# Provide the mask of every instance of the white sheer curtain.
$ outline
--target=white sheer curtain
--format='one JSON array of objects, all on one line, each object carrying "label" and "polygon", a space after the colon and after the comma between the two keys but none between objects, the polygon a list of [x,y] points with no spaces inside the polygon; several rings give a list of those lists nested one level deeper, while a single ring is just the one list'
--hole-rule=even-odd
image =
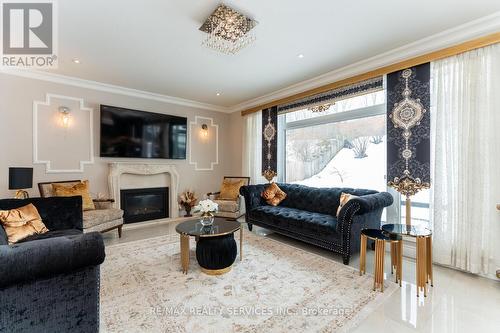
[{"label": "white sheer curtain", "polygon": [[434,231],[433,241],[434,261],[446,265],[474,273],[491,276],[500,266],[500,212],[495,209],[495,205],[500,202],[500,52],[500,45],[496,44],[432,63],[432,97],[433,150],[432,155],[433,175],[431,209],[431,215]]},{"label": "white sheer curtain", "polygon": [[261,175],[262,161],[262,112],[260,111],[245,116],[244,123],[243,157],[243,174],[251,178],[251,184],[256,184],[267,183],[266,179]]}]

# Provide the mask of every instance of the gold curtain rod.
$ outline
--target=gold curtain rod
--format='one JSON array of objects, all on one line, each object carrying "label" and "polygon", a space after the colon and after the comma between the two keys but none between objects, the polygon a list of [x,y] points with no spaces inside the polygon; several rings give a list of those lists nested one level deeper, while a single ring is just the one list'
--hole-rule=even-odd
[{"label": "gold curtain rod", "polygon": [[263,104],[241,111],[241,115],[243,116],[277,105],[285,104],[300,99],[325,92],[334,89],[359,82],[407,68],[416,66],[424,63],[438,60],[476,49],[495,44],[500,42],[500,31],[492,34],[481,37],[452,46],[415,57],[393,64],[382,67],[368,72],[344,79],[309,90]]}]

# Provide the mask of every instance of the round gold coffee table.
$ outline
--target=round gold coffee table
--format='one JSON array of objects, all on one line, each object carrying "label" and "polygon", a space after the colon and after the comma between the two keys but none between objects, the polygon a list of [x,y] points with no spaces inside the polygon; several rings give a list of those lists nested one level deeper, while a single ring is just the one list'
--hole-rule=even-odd
[{"label": "round gold coffee table", "polygon": [[223,218],[215,218],[212,226],[203,226],[198,219],[195,219],[180,223],[176,226],[176,230],[180,235],[181,264],[183,273],[187,275],[190,259],[190,252],[189,247],[190,237],[194,237],[196,241],[196,258],[203,272],[210,275],[219,275],[230,271],[237,254],[237,247],[234,238],[234,232],[240,230],[240,260],[242,260],[243,229],[240,223],[235,221],[230,221]]}]

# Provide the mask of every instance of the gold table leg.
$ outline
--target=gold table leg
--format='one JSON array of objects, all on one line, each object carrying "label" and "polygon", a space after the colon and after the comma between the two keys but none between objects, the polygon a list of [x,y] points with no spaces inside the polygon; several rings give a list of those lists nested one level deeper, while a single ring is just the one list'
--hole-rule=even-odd
[{"label": "gold table leg", "polygon": [[[397,270],[397,252],[396,245],[398,245],[394,242],[392,242],[390,243],[391,263],[391,274],[393,274],[395,269]],[[396,278],[396,283],[397,281],[397,276]]]},{"label": "gold table leg", "polygon": [[360,275],[362,275],[366,273],[366,253],[367,241],[367,237],[361,233],[360,257],[360,266],[359,271]]},{"label": "gold table leg", "polygon": [[402,285],[402,250],[403,240],[399,240],[401,241],[398,241],[396,246],[397,252],[397,261],[396,278],[396,282],[400,282],[399,283],[400,288]]},{"label": "gold table leg", "polygon": [[433,287],[433,281],[434,283],[433,276],[432,257],[432,236],[428,236],[430,237],[426,237],[426,252],[427,272],[427,276],[426,281],[429,282],[432,287]]},{"label": "gold table leg", "polygon": [[182,273],[187,274],[189,266],[190,257],[189,240],[189,235],[181,234],[180,237],[180,243],[181,259]]},{"label": "gold table leg", "polygon": [[424,297],[428,296],[427,295],[427,277],[428,279],[427,271],[428,259],[426,251],[427,249],[427,237],[420,236],[416,238],[417,255],[416,260],[416,266],[417,294],[417,298],[419,295],[422,289],[424,293]]},{"label": "gold table leg", "polygon": [[380,288],[383,293],[384,287],[384,266],[385,246],[385,242],[386,241],[377,239],[376,241],[375,239],[375,271],[374,286],[373,288],[374,292],[377,287],[381,287]]},{"label": "gold table leg", "polygon": [[391,242],[391,273],[392,275],[394,270],[395,272],[395,282],[398,283],[398,281],[401,287],[402,259],[402,241],[394,241],[396,242]]},{"label": "gold table leg", "polygon": [[242,261],[243,247],[242,248],[243,242],[243,228],[244,227],[240,226],[240,261]]}]

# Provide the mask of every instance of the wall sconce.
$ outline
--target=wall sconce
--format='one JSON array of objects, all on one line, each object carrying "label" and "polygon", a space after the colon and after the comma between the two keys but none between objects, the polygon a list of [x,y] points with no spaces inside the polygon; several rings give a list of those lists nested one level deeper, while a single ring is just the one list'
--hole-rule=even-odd
[{"label": "wall sconce", "polygon": [[207,138],[208,136],[208,128],[207,124],[202,124],[200,133],[203,138]]},{"label": "wall sconce", "polygon": [[66,128],[68,128],[70,124],[70,119],[71,117],[70,112],[70,108],[64,106],[60,106],[58,110],[59,110],[60,114],[61,125]]}]

